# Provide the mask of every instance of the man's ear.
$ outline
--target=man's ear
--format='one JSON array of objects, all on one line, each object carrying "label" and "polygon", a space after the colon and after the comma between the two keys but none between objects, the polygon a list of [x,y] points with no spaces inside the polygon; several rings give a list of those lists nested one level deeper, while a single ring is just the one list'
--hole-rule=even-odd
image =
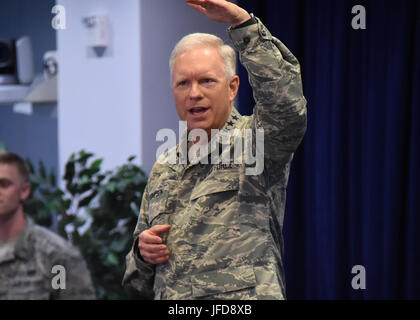
[{"label": "man's ear", "polygon": [[26,200],[30,194],[31,190],[30,183],[28,182],[24,182],[22,186],[20,198],[22,202],[23,201]]},{"label": "man's ear", "polygon": [[232,103],[234,100],[237,94],[239,87],[240,81],[238,76],[236,75],[234,76],[233,76],[229,84],[230,94],[230,102]]}]

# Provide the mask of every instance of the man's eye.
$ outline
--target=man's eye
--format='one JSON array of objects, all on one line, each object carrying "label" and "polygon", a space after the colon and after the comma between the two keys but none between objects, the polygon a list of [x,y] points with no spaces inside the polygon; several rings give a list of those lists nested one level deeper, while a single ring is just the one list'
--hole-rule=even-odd
[{"label": "man's eye", "polygon": [[204,80],[203,78],[202,83],[207,84],[209,84],[215,82],[213,79],[207,78],[205,79]]},{"label": "man's eye", "polygon": [[182,81],[178,82],[177,86],[182,86],[186,85],[186,81]]},{"label": "man's eye", "polygon": [[0,180],[0,188],[6,188],[10,186],[11,184],[11,182],[7,180]]}]

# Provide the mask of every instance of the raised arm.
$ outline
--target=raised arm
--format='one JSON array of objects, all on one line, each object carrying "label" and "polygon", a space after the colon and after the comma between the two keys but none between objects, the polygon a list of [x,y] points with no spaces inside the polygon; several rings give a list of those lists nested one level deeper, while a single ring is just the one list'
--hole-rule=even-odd
[{"label": "raised arm", "polygon": [[254,23],[247,23],[245,27],[239,26],[252,18],[247,11],[232,3],[222,0],[186,0],[187,4],[204,14],[213,21],[231,23],[228,33],[235,47],[239,53],[241,62],[248,72],[250,84],[251,84],[256,105],[254,110],[253,127],[264,129],[264,158],[270,163],[281,165],[289,161],[302,139],[306,130],[306,100],[303,94],[299,62],[281,41],[271,35],[271,34],[258,18],[252,17]]},{"label": "raised arm", "polygon": [[281,41],[274,37],[270,33],[258,18],[254,18],[256,23],[239,29],[229,29],[229,34],[235,47],[239,51],[241,64],[247,69],[256,105],[254,111],[254,127],[264,129],[265,151],[265,157],[274,161],[287,160],[288,156],[295,151],[301,141],[306,130],[306,101],[303,94],[299,62]]}]

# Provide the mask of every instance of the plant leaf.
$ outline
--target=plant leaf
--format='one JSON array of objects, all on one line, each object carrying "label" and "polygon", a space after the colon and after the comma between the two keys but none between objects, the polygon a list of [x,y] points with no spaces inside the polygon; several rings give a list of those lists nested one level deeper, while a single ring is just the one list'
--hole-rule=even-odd
[{"label": "plant leaf", "polygon": [[105,263],[107,265],[113,266],[117,266],[119,262],[118,259],[118,258],[114,253],[110,252],[109,252],[106,258]]},{"label": "plant leaf", "polygon": [[65,173],[64,178],[68,183],[72,182],[73,179],[75,174],[75,163],[72,161],[68,161],[65,167]]}]

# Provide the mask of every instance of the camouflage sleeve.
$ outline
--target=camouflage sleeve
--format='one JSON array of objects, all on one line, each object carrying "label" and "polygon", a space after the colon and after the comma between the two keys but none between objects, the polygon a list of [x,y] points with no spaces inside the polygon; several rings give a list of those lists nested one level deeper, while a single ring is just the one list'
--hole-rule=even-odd
[{"label": "camouflage sleeve", "polygon": [[138,247],[138,238],[141,232],[150,228],[147,222],[148,200],[148,187],[147,185],[143,195],[142,202],[138,221],[133,235],[134,241],[132,248],[126,257],[126,269],[122,283],[123,286],[130,286],[139,292],[139,294],[145,298],[153,298],[153,286],[155,270],[155,266],[145,262],[140,255]]},{"label": "camouflage sleeve", "polygon": [[235,48],[239,51],[241,64],[248,70],[249,81],[253,89],[253,93],[256,104],[254,111],[253,128],[264,128],[264,142],[265,158],[272,161],[287,162],[291,155],[295,151],[302,139],[306,130],[306,101],[303,94],[299,62],[281,41],[272,36],[259,19],[255,18],[257,23],[243,28],[227,30]]}]

